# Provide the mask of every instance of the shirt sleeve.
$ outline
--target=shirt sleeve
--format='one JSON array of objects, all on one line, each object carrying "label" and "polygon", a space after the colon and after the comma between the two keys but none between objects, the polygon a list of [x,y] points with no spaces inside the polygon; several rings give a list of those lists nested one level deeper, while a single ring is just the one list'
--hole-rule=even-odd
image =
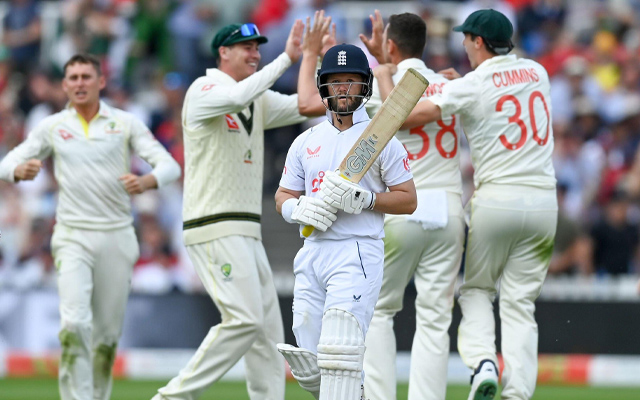
[{"label": "shirt sleeve", "polygon": [[300,115],[298,107],[298,95],[285,95],[271,90],[267,90],[264,96],[268,106],[264,108],[266,114],[264,117],[264,122],[266,120],[265,129],[270,129],[300,123],[306,121],[308,118],[304,116]]},{"label": "shirt sleeve", "polygon": [[428,98],[431,102],[440,107],[442,115],[464,114],[466,110],[471,110],[475,107],[478,97],[474,89],[479,86],[468,78],[469,74],[462,78],[456,79],[449,82],[443,87],[441,94],[437,94]]},{"label": "shirt sleeve", "polygon": [[203,78],[196,81],[188,91],[186,102],[187,102],[185,122],[191,124],[227,114],[240,112],[247,107],[258,97],[271,87],[275,82],[291,65],[291,61],[287,53],[282,53],[279,57],[251,76],[235,84],[215,83]]},{"label": "shirt sleeve", "polygon": [[409,165],[407,151],[398,139],[394,137],[381,153],[380,157],[381,167],[380,165],[382,179],[388,187],[397,185],[405,182],[413,178]]},{"label": "shirt sleeve", "polygon": [[152,173],[156,179],[159,188],[164,186],[179,178],[181,173],[180,166],[162,145],[155,138],[148,128],[137,118],[133,118],[131,130],[130,143],[135,153],[153,167]]},{"label": "shirt sleeve", "polygon": [[306,189],[305,184],[305,173],[299,154],[300,143],[302,142],[301,137],[304,135],[300,135],[293,143],[289,149],[280,181],[279,186],[291,190],[305,192]]},{"label": "shirt sleeve", "polygon": [[10,182],[15,182],[14,171],[17,166],[31,159],[38,159],[42,160],[50,155],[53,149],[50,131],[48,130],[49,121],[45,119],[34,130],[30,132],[26,140],[9,152],[0,163],[0,179]]}]

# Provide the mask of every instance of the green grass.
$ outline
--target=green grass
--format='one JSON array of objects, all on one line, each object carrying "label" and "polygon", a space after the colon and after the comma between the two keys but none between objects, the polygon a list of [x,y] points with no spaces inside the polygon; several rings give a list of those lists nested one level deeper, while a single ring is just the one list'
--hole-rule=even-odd
[{"label": "green grass", "polygon": [[[603,388],[539,386],[533,399],[540,400],[634,400],[640,399],[640,388]],[[0,400],[58,400],[57,381],[52,379],[0,379]],[[115,382],[111,400],[150,400],[158,388],[164,385],[166,381],[141,381],[119,380]],[[244,383],[240,382],[222,382],[212,386],[199,400],[249,400]],[[291,382],[287,384],[286,400],[313,400],[310,396],[295,383]],[[468,393],[468,386],[449,386],[446,400],[466,400]],[[407,399],[407,385],[400,385],[398,389],[398,399]]]}]

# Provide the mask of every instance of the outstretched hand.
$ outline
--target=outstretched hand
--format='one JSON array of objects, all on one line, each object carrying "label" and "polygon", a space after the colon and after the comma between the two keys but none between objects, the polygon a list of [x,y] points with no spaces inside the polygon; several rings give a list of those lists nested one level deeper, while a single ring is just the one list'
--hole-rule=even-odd
[{"label": "outstretched hand", "polygon": [[321,51],[321,57],[323,57],[330,48],[335,46],[337,43],[336,29],[336,25],[334,22],[332,25],[331,23],[331,28],[328,33],[324,35],[322,39],[322,43],[323,47]]},{"label": "outstretched hand", "polygon": [[302,51],[305,56],[320,56],[324,45],[324,37],[329,35],[329,29],[331,25],[331,17],[325,17],[324,10],[315,12],[313,24],[311,22],[309,17],[307,17],[302,44]]},{"label": "outstretched hand", "polygon": [[379,10],[375,10],[375,15],[371,15],[369,16],[372,26],[372,34],[371,38],[367,38],[364,34],[360,34],[359,36],[364,45],[366,46],[371,55],[375,57],[377,61],[381,64],[385,62],[384,55],[382,47],[383,45],[383,41],[384,23]]},{"label": "outstretched hand", "polygon": [[285,52],[291,59],[292,63],[296,63],[302,55],[302,49],[301,47],[304,28],[304,24],[299,19],[294,22],[285,46]]}]

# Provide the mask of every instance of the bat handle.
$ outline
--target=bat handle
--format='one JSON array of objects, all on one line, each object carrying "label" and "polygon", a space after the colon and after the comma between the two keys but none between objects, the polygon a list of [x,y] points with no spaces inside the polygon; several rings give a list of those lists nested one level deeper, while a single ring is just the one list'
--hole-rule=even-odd
[{"label": "bat handle", "polygon": [[304,237],[308,237],[313,233],[314,229],[314,227],[310,225],[307,225],[303,228],[302,233]]}]

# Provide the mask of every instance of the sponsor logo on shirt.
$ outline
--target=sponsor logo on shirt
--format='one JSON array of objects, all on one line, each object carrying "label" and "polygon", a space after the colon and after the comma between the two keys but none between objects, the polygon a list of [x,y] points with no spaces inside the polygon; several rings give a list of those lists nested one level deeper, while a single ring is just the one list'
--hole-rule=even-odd
[{"label": "sponsor logo on shirt", "polygon": [[58,131],[60,135],[65,141],[73,138],[73,135],[67,131],[63,129],[59,129]]},{"label": "sponsor logo on shirt", "polygon": [[404,158],[403,161],[404,169],[407,171],[411,171],[411,169],[409,163],[409,158]]},{"label": "sponsor logo on shirt", "polygon": [[323,171],[319,171],[318,176],[318,177],[312,180],[312,192],[314,193],[319,191],[320,190],[320,186],[323,181],[323,177],[325,176],[325,172]]},{"label": "sponsor logo on shirt", "polygon": [[311,158],[315,158],[319,157],[319,152],[321,148],[321,146],[319,146],[314,150],[312,150],[309,148],[306,149],[308,154],[307,160]]},{"label": "sponsor logo on shirt", "polygon": [[239,126],[237,122],[235,120],[230,114],[226,114],[225,117],[226,122],[229,130],[231,132],[240,132]]},{"label": "sponsor logo on shirt", "polygon": [[122,132],[119,128],[116,122],[112,121],[105,126],[105,133],[110,134],[118,134]]},{"label": "sponsor logo on shirt", "polygon": [[353,295],[353,302],[360,302],[360,300],[362,296],[363,295],[357,295],[359,296]]}]

